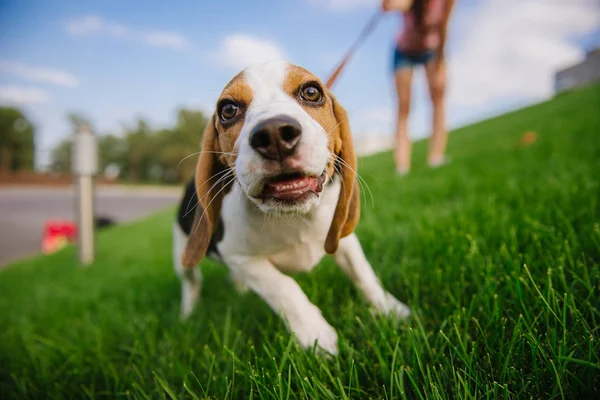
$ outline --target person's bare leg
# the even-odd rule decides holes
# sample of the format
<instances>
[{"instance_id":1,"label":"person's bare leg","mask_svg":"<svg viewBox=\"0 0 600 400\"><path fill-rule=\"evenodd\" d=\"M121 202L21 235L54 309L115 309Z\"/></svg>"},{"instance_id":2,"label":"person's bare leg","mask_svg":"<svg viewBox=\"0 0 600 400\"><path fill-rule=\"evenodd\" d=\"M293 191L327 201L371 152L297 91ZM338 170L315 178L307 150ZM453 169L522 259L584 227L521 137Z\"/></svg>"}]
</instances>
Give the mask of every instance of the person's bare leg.
<instances>
[{"instance_id":1,"label":"person's bare leg","mask_svg":"<svg viewBox=\"0 0 600 400\"><path fill-rule=\"evenodd\" d=\"M398 115L396 129L396 139L395 158L396 170L399 174L403 175L409 172L411 161L411 142L408 133L408 120L410 108L412 75L412 68L403 68L395 70L395 76L398 104Z\"/></svg>"},{"instance_id":2,"label":"person's bare leg","mask_svg":"<svg viewBox=\"0 0 600 400\"><path fill-rule=\"evenodd\" d=\"M426 65L426 72L432 104L433 116L433 132L429 144L429 149L428 164L432 167L438 166L444 163L444 158L447 142L447 133L445 117L445 99L446 77L446 67L443 61L438 63L434 60Z\"/></svg>"}]
</instances>

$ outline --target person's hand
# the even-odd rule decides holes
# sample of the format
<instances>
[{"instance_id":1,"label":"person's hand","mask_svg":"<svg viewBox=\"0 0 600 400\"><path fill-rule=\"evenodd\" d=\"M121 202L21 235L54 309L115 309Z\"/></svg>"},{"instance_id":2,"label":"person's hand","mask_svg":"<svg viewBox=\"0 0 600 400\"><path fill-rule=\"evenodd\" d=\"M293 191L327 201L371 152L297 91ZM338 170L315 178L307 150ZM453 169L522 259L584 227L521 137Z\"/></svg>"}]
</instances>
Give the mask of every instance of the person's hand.
<instances>
[{"instance_id":1,"label":"person's hand","mask_svg":"<svg viewBox=\"0 0 600 400\"><path fill-rule=\"evenodd\" d=\"M414 0L382 0L381 8L385 12L396 11L405 12L409 10Z\"/></svg>"}]
</instances>

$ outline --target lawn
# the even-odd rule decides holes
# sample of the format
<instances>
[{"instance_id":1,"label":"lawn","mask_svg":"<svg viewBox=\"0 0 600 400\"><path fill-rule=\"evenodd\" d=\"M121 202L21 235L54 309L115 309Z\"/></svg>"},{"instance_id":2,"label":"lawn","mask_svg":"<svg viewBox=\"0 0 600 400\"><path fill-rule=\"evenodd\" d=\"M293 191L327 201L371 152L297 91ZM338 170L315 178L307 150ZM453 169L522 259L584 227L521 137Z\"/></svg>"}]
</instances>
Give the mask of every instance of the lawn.
<instances>
[{"instance_id":1,"label":"lawn","mask_svg":"<svg viewBox=\"0 0 600 400\"><path fill-rule=\"evenodd\" d=\"M415 170L405 178L396 177L390 152L359 160L359 170L373 194L364 199L358 233L368 257L388 290L412 307L414 316L404 323L372 316L360 294L329 258L310 273L295 276L304 290L340 335L340 356L329 360L297 348L281 322L255 294L237 295L224 267L203 260L204 281L202 303L188 322L179 322L179 284L171 267L170 229L175 210L170 209L142 221L109 229L99 234L97 261L90 269L77 268L73 249L15 264L0 272L0 399L149 398L490 398L577 399L596 398L600 392L600 267L600 86L556 97L551 101L454 131L448 144L452 163L434 171L423 167L427 142L415 144ZM528 129L538 132L538 141L528 146L519 146L519 139Z\"/></svg>"}]
</instances>

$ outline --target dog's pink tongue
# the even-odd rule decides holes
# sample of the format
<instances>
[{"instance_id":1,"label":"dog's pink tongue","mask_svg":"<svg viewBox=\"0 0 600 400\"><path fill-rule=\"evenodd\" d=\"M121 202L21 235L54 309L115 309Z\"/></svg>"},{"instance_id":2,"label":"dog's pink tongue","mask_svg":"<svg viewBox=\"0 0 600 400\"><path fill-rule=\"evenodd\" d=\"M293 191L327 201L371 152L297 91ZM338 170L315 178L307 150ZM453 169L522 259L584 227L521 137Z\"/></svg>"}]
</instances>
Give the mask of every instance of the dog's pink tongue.
<instances>
[{"instance_id":1,"label":"dog's pink tongue","mask_svg":"<svg viewBox=\"0 0 600 400\"><path fill-rule=\"evenodd\" d=\"M270 197L283 200L290 200L298 198L306 193L311 191L315 192L318 191L318 179L313 177L303 177L283 181L273 182L266 185L264 191L264 195Z\"/></svg>"}]
</instances>

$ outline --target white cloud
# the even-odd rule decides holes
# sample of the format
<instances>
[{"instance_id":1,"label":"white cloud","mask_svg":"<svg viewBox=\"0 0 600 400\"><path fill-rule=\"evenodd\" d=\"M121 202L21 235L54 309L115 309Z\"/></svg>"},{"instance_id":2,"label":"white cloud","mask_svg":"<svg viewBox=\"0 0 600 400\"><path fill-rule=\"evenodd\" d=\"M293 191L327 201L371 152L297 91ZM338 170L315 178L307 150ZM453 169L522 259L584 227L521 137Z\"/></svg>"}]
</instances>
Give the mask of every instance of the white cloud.
<instances>
[{"instance_id":1,"label":"white cloud","mask_svg":"<svg viewBox=\"0 0 600 400\"><path fill-rule=\"evenodd\" d=\"M38 103L45 103L50 101L51 97L48 93L40 89L29 87L24 87L13 85L2 85L0 88L0 103L12 105L24 105Z\"/></svg>"},{"instance_id":2,"label":"white cloud","mask_svg":"<svg viewBox=\"0 0 600 400\"><path fill-rule=\"evenodd\" d=\"M96 33L102 33L116 37L124 37L130 34L130 30L121 24L109 22L96 15L87 15L70 21L66 23L67 32L73 35L86 35Z\"/></svg>"},{"instance_id":3,"label":"white cloud","mask_svg":"<svg viewBox=\"0 0 600 400\"><path fill-rule=\"evenodd\" d=\"M17 76L24 79L38 82L47 83L60 86L75 87L77 86L79 81L76 76L68 72L56 69L30 66L21 63L4 60L0 60L0 72Z\"/></svg>"},{"instance_id":4,"label":"white cloud","mask_svg":"<svg viewBox=\"0 0 600 400\"><path fill-rule=\"evenodd\" d=\"M177 33L169 32L160 32L148 32L142 35L144 39L148 44L155 46L160 47L167 47L175 49L183 49L187 47L188 43L185 37Z\"/></svg>"},{"instance_id":5,"label":"white cloud","mask_svg":"<svg viewBox=\"0 0 600 400\"><path fill-rule=\"evenodd\" d=\"M351 11L363 8L372 8L377 7L381 4L381 0L308 0L308 3L314 6L323 7L331 11Z\"/></svg>"},{"instance_id":6,"label":"white cloud","mask_svg":"<svg viewBox=\"0 0 600 400\"><path fill-rule=\"evenodd\" d=\"M536 101L552 96L554 74L557 69L579 61L584 57L584 51L572 42L573 37L591 32L600 26L600 5L592 0L551 1L545 0L493 0L482 3L470 18L471 29L462 28L464 33L458 39L455 51L450 54L450 105L462 107L487 106L499 101L516 99Z\"/></svg>"},{"instance_id":7,"label":"white cloud","mask_svg":"<svg viewBox=\"0 0 600 400\"><path fill-rule=\"evenodd\" d=\"M218 63L223 66L237 70L242 69L250 65L267 62L276 61L286 61L287 57L275 42L265 39L243 34L233 34L226 37L222 42L215 56Z\"/></svg>"},{"instance_id":8,"label":"white cloud","mask_svg":"<svg viewBox=\"0 0 600 400\"><path fill-rule=\"evenodd\" d=\"M146 31L138 30L125 26L121 24L105 20L99 16L91 14L68 21L65 26L68 33L75 36L79 36L95 34L123 38L128 38L138 40L151 46L171 48L177 50L181 50L187 47L189 43L185 37L178 33L166 31Z\"/></svg>"},{"instance_id":9,"label":"white cloud","mask_svg":"<svg viewBox=\"0 0 600 400\"><path fill-rule=\"evenodd\" d=\"M96 33L102 30L104 26L104 22L98 16L92 15L88 15L78 19L72 20L66 23L66 28L67 32L73 35L84 35L92 33Z\"/></svg>"}]
</instances>

